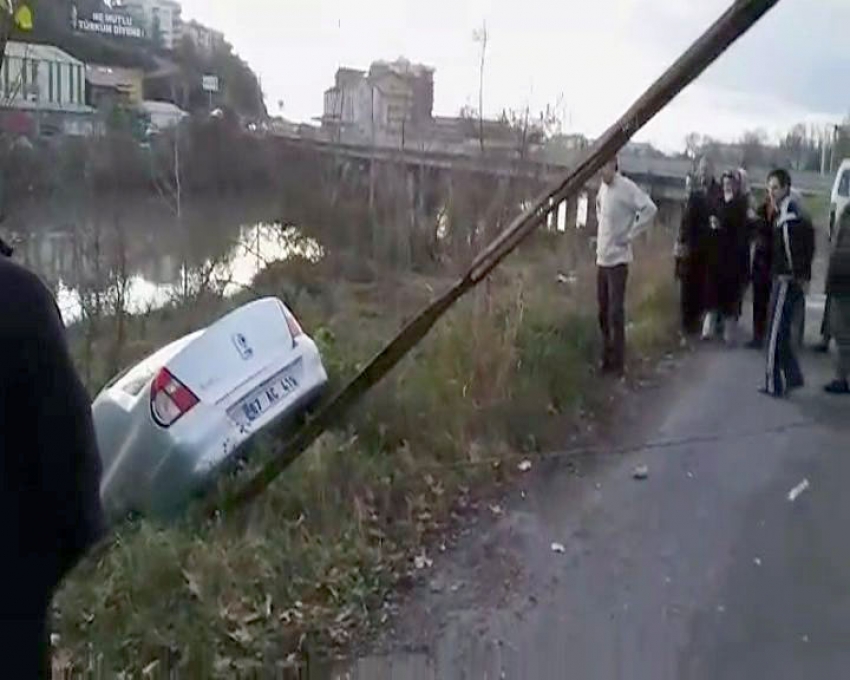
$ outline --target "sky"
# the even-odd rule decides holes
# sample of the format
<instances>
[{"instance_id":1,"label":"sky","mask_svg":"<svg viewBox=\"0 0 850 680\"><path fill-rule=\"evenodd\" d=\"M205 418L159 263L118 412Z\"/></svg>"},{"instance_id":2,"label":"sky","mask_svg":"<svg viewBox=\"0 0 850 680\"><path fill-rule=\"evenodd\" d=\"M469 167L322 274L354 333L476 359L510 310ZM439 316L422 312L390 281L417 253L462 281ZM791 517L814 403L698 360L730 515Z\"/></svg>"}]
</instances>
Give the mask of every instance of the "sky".
<instances>
[{"instance_id":1,"label":"sky","mask_svg":"<svg viewBox=\"0 0 850 680\"><path fill-rule=\"evenodd\" d=\"M486 24L488 39L484 77L484 112L492 117L506 110L540 112L550 105L559 113L565 131L598 136L732 3L727 0L399 0L183 0L184 16L223 31L236 50L260 76L269 111L295 121L308 121L322 114L323 92L331 85L339 65L365 69L376 59L393 60L400 56L435 67L435 115L456 115L463 105L478 106L480 46L472 35ZM636 137L669 151L682 149L685 136L692 131L736 142L746 130L763 128L772 138L799 122L824 125L842 121L850 111L850 51L847 47L850 6L849 0L781 0L777 7Z\"/></svg>"}]
</instances>

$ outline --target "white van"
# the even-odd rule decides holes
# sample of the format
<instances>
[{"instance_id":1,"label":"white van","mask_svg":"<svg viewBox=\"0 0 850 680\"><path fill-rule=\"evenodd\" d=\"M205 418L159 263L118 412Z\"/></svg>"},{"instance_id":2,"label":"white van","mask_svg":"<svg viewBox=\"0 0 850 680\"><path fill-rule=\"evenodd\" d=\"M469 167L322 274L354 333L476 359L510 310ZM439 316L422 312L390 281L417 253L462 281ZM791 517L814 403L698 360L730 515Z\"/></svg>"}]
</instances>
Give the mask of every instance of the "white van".
<instances>
[{"instance_id":1,"label":"white van","mask_svg":"<svg viewBox=\"0 0 850 680\"><path fill-rule=\"evenodd\" d=\"M832 240L835 226L838 218L850 201L850 159L845 159L841 164L837 173L831 195L831 204L829 230L830 243Z\"/></svg>"}]
</instances>

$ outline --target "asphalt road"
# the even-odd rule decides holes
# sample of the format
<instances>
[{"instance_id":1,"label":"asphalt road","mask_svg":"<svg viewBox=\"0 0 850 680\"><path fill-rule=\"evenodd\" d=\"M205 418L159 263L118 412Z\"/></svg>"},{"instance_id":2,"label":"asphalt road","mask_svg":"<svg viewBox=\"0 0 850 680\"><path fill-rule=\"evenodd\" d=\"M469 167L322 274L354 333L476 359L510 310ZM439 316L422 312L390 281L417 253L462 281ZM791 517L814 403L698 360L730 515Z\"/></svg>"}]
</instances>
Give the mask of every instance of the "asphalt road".
<instances>
[{"instance_id":1,"label":"asphalt road","mask_svg":"<svg viewBox=\"0 0 850 680\"><path fill-rule=\"evenodd\" d=\"M626 396L614 430L602 434L602 454L539 464L503 502L504 511L467 530L437 562L423 585L403 607L387 655L365 659L331 677L415 679L550 678L605 679L850 678L850 398L830 397L820 390L831 374L829 358L803 353L808 386L783 402L756 393L763 380L763 356L750 350L703 349L687 357L654 386ZM646 481L632 478L638 465L649 467ZM646 442L657 445L626 453Z\"/></svg>"}]
</instances>

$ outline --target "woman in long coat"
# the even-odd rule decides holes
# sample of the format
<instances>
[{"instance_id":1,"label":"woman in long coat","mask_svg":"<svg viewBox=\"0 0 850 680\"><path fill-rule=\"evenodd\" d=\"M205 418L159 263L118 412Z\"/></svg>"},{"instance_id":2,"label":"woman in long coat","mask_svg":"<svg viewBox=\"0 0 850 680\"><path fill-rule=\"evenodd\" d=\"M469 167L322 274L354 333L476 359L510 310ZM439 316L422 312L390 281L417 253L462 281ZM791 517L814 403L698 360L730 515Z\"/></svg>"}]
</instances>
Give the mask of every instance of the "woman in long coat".
<instances>
[{"instance_id":1,"label":"woman in long coat","mask_svg":"<svg viewBox=\"0 0 850 680\"><path fill-rule=\"evenodd\" d=\"M676 273L680 283L681 295L681 320L683 337L699 335L703 315L706 310L706 269L708 265L708 244L710 240L711 223L716 217L721 191L713 173L713 167L709 159L703 158L699 165L697 175L691 185L681 223L679 235L674 253L676 260Z\"/></svg>"},{"instance_id":2,"label":"woman in long coat","mask_svg":"<svg viewBox=\"0 0 850 680\"><path fill-rule=\"evenodd\" d=\"M731 172L725 174L722 179L723 199L717 210L717 218L711 231L708 250L709 255L706 284L706 302L709 312L706 318L703 337L711 338L716 326L723 324L725 341L732 344L737 338L737 325L741 310L741 303L748 277L749 237L748 198L741 193L737 175Z\"/></svg>"}]
</instances>

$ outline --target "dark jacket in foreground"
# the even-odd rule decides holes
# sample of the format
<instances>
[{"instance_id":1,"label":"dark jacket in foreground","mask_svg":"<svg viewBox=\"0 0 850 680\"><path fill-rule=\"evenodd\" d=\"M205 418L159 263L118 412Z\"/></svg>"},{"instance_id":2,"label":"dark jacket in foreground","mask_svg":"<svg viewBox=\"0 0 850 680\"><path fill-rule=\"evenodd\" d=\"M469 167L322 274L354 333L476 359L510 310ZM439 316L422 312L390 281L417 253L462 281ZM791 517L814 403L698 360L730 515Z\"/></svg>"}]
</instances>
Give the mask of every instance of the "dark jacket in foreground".
<instances>
[{"instance_id":1,"label":"dark jacket in foreground","mask_svg":"<svg viewBox=\"0 0 850 680\"><path fill-rule=\"evenodd\" d=\"M773 277L790 277L802 282L811 280L814 251L814 235L811 223L805 217L800 207L793 198L787 197L780 207L774 223L772 257Z\"/></svg>"},{"instance_id":2,"label":"dark jacket in foreground","mask_svg":"<svg viewBox=\"0 0 850 680\"><path fill-rule=\"evenodd\" d=\"M46 602L62 578L105 531L99 496L100 465L93 428L89 397L75 372L65 339L65 330L53 297L36 276L0 256L0 433L0 601L0 618L30 613Z\"/></svg>"}]
</instances>

